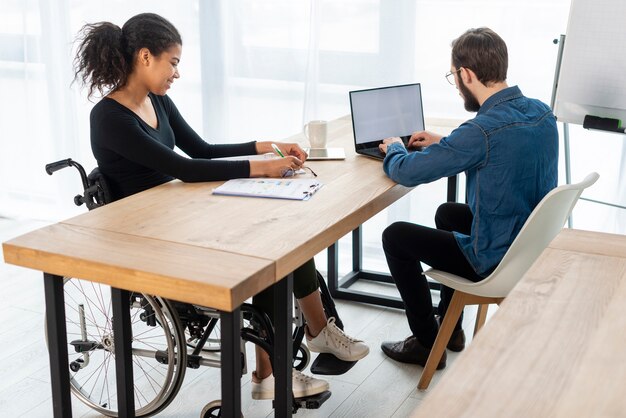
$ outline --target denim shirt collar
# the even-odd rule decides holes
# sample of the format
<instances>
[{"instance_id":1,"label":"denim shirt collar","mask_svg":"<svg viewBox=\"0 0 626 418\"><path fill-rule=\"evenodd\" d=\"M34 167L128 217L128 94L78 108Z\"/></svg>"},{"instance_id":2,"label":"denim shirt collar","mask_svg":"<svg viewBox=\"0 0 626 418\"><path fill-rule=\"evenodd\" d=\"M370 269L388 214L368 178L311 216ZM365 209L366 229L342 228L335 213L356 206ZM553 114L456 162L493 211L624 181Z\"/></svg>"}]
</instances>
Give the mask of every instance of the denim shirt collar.
<instances>
[{"instance_id":1,"label":"denim shirt collar","mask_svg":"<svg viewBox=\"0 0 626 418\"><path fill-rule=\"evenodd\" d=\"M508 87L494 94L487 99L482 105L477 113L478 116L486 112L492 108L496 105L506 101L523 97L522 93L518 86L511 86L513 87Z\"/></svg>"}]
</instances>

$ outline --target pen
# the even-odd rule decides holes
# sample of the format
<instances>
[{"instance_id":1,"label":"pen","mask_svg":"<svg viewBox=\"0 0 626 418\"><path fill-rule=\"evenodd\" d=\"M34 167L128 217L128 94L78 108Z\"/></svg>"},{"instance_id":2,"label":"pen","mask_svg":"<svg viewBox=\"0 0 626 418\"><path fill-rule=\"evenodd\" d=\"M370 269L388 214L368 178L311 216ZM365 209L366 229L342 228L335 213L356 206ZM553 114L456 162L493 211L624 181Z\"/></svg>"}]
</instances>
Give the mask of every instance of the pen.
<instances>
[{"instance_id":1,"label":"pen","mask_svg":"<svg viewBox=\"0 0 626 418\"><path fill-rule=\"evenodd\" d=\"M280 157L285 158L284 154L281 151L276 144L272 143L271 146L274 150Z\"/></svg>"}]
</instances>

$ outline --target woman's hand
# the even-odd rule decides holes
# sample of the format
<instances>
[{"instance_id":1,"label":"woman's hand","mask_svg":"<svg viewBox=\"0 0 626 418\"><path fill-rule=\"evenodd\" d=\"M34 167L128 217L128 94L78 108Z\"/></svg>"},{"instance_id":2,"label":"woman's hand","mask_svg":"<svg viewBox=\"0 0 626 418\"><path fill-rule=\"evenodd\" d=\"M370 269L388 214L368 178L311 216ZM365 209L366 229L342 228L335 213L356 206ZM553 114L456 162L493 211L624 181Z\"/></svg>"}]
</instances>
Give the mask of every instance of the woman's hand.
<instances>
[{"instance_id":1,"label":"woman's hand","mask_svg":"<svg viewBox=\"0 0 626 418\"><path fill-rule=\"evenodd\" d=\"M294 172L302 167L303 161L293 156L289 155L283 158L279 158L264 160L250 160L250 177L283 177L293 175Z\"/></svg>"},{"instance_id":2,"label":"woman's hand","mask_svg":"<svg viewBox=\"0 0 626 418\"><path fill-rule=\"evenodd\" d=\"M294 156L302 162L306 161L308 156L306 152L296 143L290 143L274 142L282 152L284 156ZM258 154L262 154L270 152L275 152L271 146L272 142L262 141L264 142L256 142L256 149Z\"/></svg>"}]
</instances>

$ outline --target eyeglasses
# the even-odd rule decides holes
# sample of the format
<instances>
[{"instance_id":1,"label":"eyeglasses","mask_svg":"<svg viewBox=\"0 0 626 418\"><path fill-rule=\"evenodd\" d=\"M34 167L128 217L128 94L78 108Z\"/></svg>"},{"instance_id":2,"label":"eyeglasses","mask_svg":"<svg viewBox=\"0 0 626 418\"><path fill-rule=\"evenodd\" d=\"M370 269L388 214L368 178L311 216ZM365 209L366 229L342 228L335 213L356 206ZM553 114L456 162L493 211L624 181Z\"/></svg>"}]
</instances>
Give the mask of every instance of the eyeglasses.
<instances>
[{"instance_id":1,"label":"eyeglasses","mask_svg":"<svg viewBox=\"0 0 626 418\"><path fill-rule=\"evenodd\" d=\"M461 71L462 67L453 72L449 72L445 74L445 77L449 84L454 85L455 85L454 74L459 73L457 72Z\"/></svg>"},{"instance_id":2,"label":"eyeglasses","mask_svg":"<svg viewBox=\"0 0 626 418\"><path fill-rule=\"evenodd\" d=\"M303 165L301 168L302 169L310 171L311 174L315 177L317 177L317 175L310 167L306 166Z\"/></svg>"},{"instance_id":3,"label":"eyeglasses","mask_svg":"<svg viewBox=\"0 0 626 418\"><path fill-rule=\"evenodd\" d=\"M283 171L282 176L283 177L291 177L297 174L302 174L298 172L298 170L291 169L287 169ZM302 165L299 170L307 170L315 177L317 177L317 175L310 167L306 166Z\"/></svg>"}]
</instances>

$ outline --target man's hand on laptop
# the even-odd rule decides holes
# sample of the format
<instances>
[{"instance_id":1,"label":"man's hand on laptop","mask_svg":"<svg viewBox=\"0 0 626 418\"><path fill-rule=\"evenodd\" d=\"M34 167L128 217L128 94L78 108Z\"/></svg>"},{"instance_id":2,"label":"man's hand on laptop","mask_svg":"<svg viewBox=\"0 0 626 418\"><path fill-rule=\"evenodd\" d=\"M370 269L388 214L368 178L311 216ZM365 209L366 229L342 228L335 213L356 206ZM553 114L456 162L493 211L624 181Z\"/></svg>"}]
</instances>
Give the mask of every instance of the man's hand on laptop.
<instances>
[{"instance_id":1,"label":"man's hand on laptop","mask_svg":"<svg viewBox=\"0 0 626 418\"><path fill-rule=\"evenodd\" d=\"M412 134L408 144L410 148L411 147L426 147L434 143L439 143L443 136L435 134L431 132L425 131L419 131L421 132L416 132Z\"/></svg>"},{"instance_id":2,"label":"man's hand on laptop","mask_svg":"<svg viewBox=\"0 0 626 418\"><path fill-rule=\"evenodd\" d=\"M380 151L386 154L387 152L387 147L391 144L397 142L401 144L404 148L404 143L403 143L401 138L397 137L391 137L383 140L383 143L379 145L379 147Z\"/></svg>"}]
</instances>

